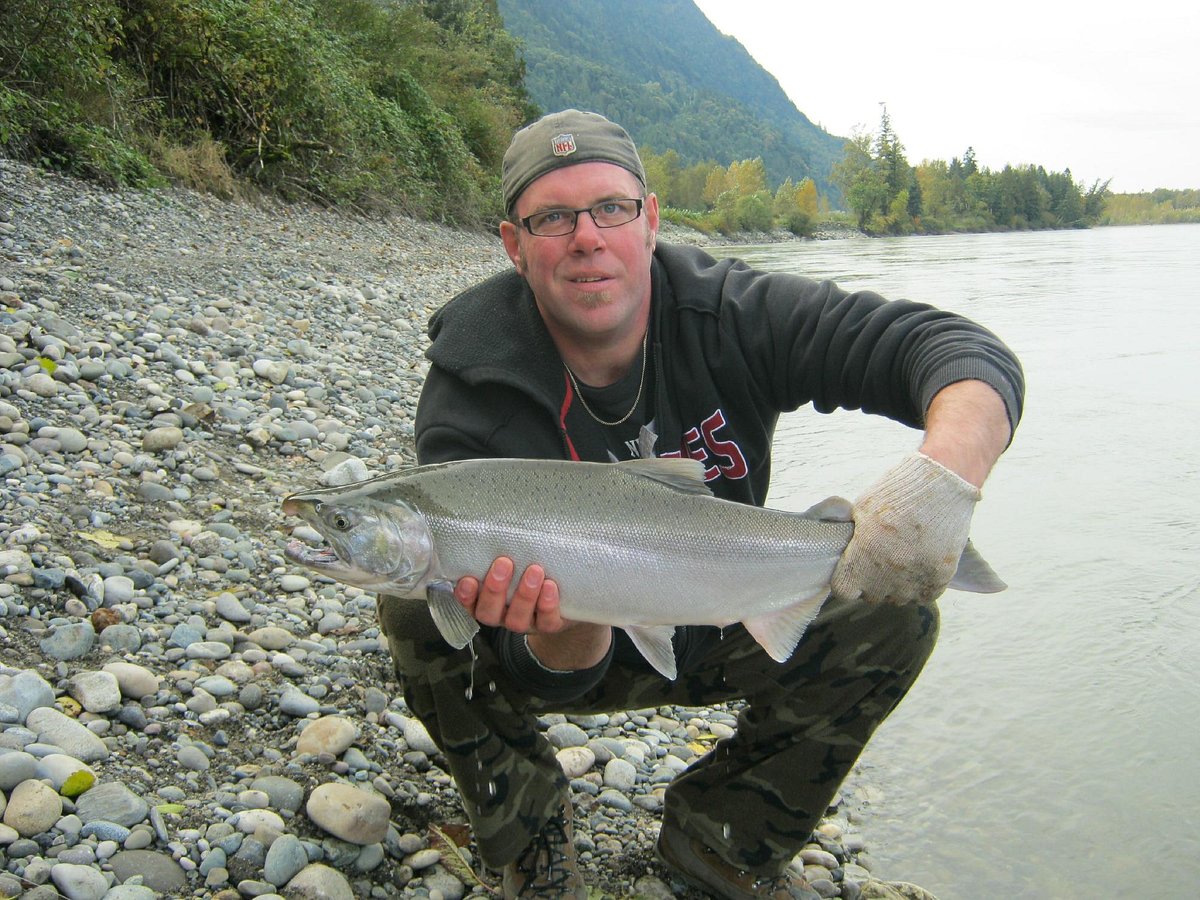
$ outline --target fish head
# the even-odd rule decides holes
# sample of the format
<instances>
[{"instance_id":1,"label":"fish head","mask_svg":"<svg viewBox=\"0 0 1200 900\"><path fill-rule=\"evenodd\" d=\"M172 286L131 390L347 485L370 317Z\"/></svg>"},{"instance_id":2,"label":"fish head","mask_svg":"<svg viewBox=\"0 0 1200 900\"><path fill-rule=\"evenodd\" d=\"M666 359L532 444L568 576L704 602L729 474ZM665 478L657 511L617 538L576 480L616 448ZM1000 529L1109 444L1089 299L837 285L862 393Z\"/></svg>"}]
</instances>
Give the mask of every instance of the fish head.
<instances>
[{"instance_id":1,"label":"fish head","mask_svg":"<svg viewBox=\"0 0 1200 900\"><path fill-rule=\"evenodd\" d=\"M423 516L409 504L399 501L384 504L317 491L289 495L282 503L284 513L302 518L325 538L329 546L314 547L297 540L290 541L285 550L287 557L293 561L342 582L369 590L407 593L421 582L434 560L432 537Z\"/></svg>"}]
</instances>

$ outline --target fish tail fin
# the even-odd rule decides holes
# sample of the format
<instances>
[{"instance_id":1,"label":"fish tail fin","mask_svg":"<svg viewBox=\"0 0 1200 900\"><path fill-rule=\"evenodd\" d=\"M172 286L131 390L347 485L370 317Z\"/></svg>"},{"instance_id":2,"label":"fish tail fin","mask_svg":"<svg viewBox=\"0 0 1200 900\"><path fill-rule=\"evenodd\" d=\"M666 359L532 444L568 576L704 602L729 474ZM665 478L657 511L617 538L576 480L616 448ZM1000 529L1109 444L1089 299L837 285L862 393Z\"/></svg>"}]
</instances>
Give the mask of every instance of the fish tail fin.
<instances>
[{"instance_id":1,"label":"fish tail fin","mask_svg":"<svg viewBox=\"0 0 1200 900\"><path fill-rule=\"evenodd\" d=\"M453 594L453 586L448 582L433 582L428 585L426 592L428 603L433 620L443 638L455 649L463 649L479 631L480 627L477 621L469 615Z\"/></svg>"},{"instance_id":2,"label":"fish tail fin","mask_svg":"<svg viewBox=\"0 0 1200 900\"><path fill-rule=\"evenodd\" d=\"M742 624L770 656L778 662L785 662L790 656L828 596L827 584L817 592L782 610L744 620Z\"/></svg>"},{"instance_id":3,"label":"fish tail fin","mask_svg":"<svg viewBox=\"0 0 1200 900\"><path fill-rule=\"evenodd\" d=\"M1008 586L995 572L968 540L959 561L957 570L948 586L959 590L979 593L993 593L1005 590Z\"/></svg>"},{"instance_id":4,"label":"fish tail fin","mask_svg":"<svg viewBox=\"0 0 1200 900\"><path fill-rule=\"evenodd\" d=\"M678 676L672 640L675 630L673 626L625 626L624 630L640 653L654 668L668 679L673 680Z\"/></svg>"}]
</instances>

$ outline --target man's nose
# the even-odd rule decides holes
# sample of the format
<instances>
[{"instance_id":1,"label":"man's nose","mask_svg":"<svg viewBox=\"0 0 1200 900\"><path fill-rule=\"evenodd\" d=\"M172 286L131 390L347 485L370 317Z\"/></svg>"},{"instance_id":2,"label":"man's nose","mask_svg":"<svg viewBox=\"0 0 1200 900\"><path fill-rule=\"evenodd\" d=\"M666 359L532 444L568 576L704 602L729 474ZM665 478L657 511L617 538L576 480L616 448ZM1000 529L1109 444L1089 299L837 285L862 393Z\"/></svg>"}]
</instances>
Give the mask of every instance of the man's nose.
<instances>
[{"instance_id":1,"label":"man's nose","mask_svg":"<svg viewBox=\"0 0 1200 900\"><path fill-rule=\"evenodd\" d=\"M596 223L590 211L583 211L578 214L575 229L572 233L572 243L590 247L598 246L604 242L602 231Z\"/></svg>"}]
</instances>

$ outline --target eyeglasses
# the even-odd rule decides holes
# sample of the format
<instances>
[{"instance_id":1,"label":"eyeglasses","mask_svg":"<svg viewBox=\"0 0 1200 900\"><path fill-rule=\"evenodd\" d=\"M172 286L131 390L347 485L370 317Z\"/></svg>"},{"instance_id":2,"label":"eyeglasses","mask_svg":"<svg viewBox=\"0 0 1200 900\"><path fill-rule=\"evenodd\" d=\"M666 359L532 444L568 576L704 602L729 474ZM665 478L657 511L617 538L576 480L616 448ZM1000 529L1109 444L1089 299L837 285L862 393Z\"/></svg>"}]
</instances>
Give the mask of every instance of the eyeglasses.
<instances>
[{"instance_id":1,"label":"eyeglasses","mask_svg":"<svg viewBox=\"0 0 1200 900\"><path fill-rule=\"evenodd\" d=\"M643 198L627 198L603 201L589 208L575 209L556 208L544 210L518 220L534 236L563 236L573 233L577 226L579 214L587 212L598 228L611 228L626 224L638 218L641 214L643 206Z\"/></svg>"}]
</instances>

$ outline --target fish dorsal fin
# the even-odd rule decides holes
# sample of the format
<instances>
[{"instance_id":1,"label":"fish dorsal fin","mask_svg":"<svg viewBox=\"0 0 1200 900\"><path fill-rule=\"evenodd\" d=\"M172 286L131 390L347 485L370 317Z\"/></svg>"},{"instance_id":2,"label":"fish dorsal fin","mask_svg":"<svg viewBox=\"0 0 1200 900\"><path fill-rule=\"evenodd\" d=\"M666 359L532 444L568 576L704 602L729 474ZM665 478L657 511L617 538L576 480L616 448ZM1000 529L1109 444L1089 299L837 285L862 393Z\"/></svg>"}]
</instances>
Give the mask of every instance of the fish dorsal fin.
<instances>
[{"instance_id":1,"label":"fish dorsal fin","mask_svg":"<svg viewBox=\"0 0 1200 900\"><path fill-rule=\"evenodd\" d=\"M700 461L688 458L661 458L652 458L627 460L617 463L619 469L628 474L647 478L686 494L701 495L712 495L711 490L704 480L704 466Z\"/></svg>"},{"instance_id":2,"label":"fish dorsal fin","mask_svg":"<svg viewBox=\"0 0 1200 900\"><path fill-rule=\"evenodd\" d=\"M624 629L634 645L643 656L656 670L669 679L674 680L677 674L676 663L672 641L675 630L673 626L625 626Z\"/></svg>"},{"instance_id":3,"label":"fish dorsal fin","mask_svg":"<svg viewBox=\"0 0 1200 900\"><path fill-rule=\"evenodd\" d=\"M978 552L970 541L968 541L960 558L957 570L949 584L951 588L978 593L993 593L1005 590L1007 586Z\"/></svg>"},{"instance_id":4,"label":"fish dorsal fin","mask_svg":"<svg viewBox=\"0 0 1200 900\"><path fill-rule=\"evenodd\" d=\"M784 662L789 658L810 624L817 614L828 595L828 586L782 610L765 615L743 620L742 624L771 657L778 662Z\"/></svg>"},{"instance_id":5,"label":"fish dorsal fin","mask_svg":"<svg viewBox=\"0 0 1200 900\"><path fill-rule=\"evenodd\" d=\"M453 594L453 585L446 581L438 581L429 583L426 590L428 604L435 624L444 639L455 649L463 649L479 631L479 623L469 615Z\"/></svg>"}]
</instances>

